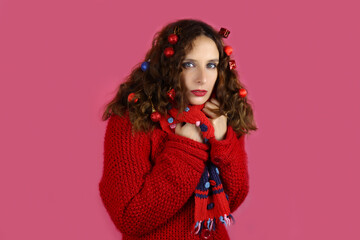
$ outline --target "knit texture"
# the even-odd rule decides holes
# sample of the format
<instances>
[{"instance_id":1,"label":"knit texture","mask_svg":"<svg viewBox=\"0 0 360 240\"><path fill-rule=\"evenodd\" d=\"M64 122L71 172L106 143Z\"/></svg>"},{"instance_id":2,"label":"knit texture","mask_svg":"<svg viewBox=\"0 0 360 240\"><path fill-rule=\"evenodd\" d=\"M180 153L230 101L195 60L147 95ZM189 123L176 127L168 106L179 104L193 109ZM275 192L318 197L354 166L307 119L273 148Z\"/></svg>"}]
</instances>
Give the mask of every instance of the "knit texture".
<instances>
[{"instance_id":1,"label":"knit texture","mask_svg":"<svg viewBox=\"0 0 360 240\"><path fill-rule=\"evenodd\" d=\"M218 225L215 232L210 232L210 236L192 234L193 227L195 206L194 191L201 178L207 163L211 161L220 171L220 176L223 187L228 196L230 212L234 212L243 202L249 191L249 179L247 167L247 157L244 146L244 135L238 138L232 128L228 126L225 140L218 141L214 138L209 139L209 144L200 143L188 138L171 133L166 132L159 128L149 133L140 132L133 135L131 131L132 126L129 117L129 111L123 116L112 115L108 121L104 142L104 164L102 177L99 184L100 196L107 211L116 227L122 234L124 240L133 239L229 239L226 228L222 223Z\"/></svg>"},{"instance_id":2,"label":"knit texture","mask_svg":"<svg viewBox=\"0 0 360 240\"><path fill-rule=\"evenodd\" d=\"M225 226L229 226L234 223L234 219L230 212L227 196L225 193L221 182L219 169L209 161L206 165L200 180L195 190L194 234L210 235L209 231L216 231L216 224L225 224ZM179 113L178 109L170 104L166 116L161 116L160 123L161 128L168 133L175 132L176 124L185 122L186 123L196 124L200 128L202 137L207 144L209 139L215 138L215 130L210 121L203 111L202 111L206 103L199 105L194 105L190 104L186 107L184 112ZM201 232L205 230L205 234Z\"/></svg>"}]
</instances>

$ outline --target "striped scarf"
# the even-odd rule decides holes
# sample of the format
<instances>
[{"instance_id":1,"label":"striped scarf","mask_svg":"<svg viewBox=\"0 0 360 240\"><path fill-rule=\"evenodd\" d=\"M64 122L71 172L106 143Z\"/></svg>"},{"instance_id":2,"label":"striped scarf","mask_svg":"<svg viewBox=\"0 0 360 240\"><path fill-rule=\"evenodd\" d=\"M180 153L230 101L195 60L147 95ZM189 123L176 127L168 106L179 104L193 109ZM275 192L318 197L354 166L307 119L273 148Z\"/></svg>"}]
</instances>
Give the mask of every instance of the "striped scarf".
<instances>
[{"instance_id":1,"label":"striped scarf","mask_svg":"<svg viewBox=\"0 0 360 240\"><path fill-rule=\"evenodd\" d=\"M210 231L215 230L215 226L218 222L226 225L224 226L230 225L234 220L233 216L231 215L228 201L228 197L223 188L219 175L220 174L219 169L209 161L206 164L204 171L195 190L195 209L193 229L194 234L200 234L203 229L207 229ZM209 138L214 138L214 129L210 121L202 110L205 105L205 103L201 105L188 105L183 113L180 114L176 108L171 106L168 109L168 116L161 116L160 123L162 129L167 132L175 133L175 128L177 123L188 122L186 123L196 124L196 126L200 127L205 143L208 143Z\"/></svg>"}]
</instances>

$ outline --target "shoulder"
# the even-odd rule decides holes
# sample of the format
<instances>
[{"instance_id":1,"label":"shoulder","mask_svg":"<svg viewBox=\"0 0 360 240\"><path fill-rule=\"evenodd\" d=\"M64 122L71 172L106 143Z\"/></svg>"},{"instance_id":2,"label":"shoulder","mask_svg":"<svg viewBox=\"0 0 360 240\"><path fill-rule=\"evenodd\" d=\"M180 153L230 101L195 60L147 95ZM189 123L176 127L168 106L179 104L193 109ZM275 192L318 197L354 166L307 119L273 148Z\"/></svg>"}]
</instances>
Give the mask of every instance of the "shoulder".
<instances>
[{"instance_id":1,"label":"shoulder","mask_svg":"<svg viewBox=\"0 0 360 240\"><path fill-rule=\"evenodd\" d=\"M116 113L111 114L111 115L108 120L108 124L113 123L123 123L130 122L129 113L128 109L127 111L125 111L122 115L114 114Z\"/></svg>"},{"instance_id":2,"label":"shoulder","mask_svg":"<svg viewBox=\"0 0 360 240\"><path fill-rule=\"evenodd\" d=\"M116 132L121 129L121 130L125 130L129 128L131 128L131 124L128 113L125 113L125 114L121 116L116 114L112 114L109 118L107 123L107 127L106 128L107 132L111 132L115 131Z\"/></svg>"},{"instance_id":3,"label":"shoulder","mask_svg":"<svg viewBox=\"0 0 360 240\"><path fill-rule=\"evenodd\" d=\"M135 130L132 123L130 119L130 114L128 110L126 110L122 115L114 114L113 114L109 117L108 122L107 129L111 129L118 132L123 135L124 134L141 137L147 136L148 137L150 133L151 132L139 131L135 131Z\"/></svg>"}]
</instances>

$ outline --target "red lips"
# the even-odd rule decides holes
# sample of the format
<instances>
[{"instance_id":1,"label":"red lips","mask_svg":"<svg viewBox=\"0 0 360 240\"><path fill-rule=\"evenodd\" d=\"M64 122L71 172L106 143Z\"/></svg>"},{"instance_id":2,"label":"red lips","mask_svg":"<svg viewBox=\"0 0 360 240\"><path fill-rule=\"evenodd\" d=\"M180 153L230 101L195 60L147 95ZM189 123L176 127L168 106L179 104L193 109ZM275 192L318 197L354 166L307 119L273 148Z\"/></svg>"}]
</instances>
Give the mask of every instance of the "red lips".
<instances>
[{"instance_id":1,"label":"red lips","mask_svg":"<svg viewBox=\"0 0 360 240\"><path fill-rule=\"evenodd\" d=\"M197 89L199 90L192 90L191 92L196 96L203 96L208 92L205 90L201 90Z\"/></svg>"}]
</instances>

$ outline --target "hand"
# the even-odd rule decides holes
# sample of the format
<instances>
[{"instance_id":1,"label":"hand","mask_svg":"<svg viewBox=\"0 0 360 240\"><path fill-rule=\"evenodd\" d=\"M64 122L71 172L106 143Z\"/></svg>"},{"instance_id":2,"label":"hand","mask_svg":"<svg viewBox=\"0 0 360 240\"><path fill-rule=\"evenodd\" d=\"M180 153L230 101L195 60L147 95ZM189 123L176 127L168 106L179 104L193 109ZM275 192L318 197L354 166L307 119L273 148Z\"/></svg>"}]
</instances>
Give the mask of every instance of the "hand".
<instances>
[{"instance_id":1,"label":"hand","mask_svg":"<svg viewBox=\"0 0 360 240\"><path fill-rule=\"evenodd\" d=\"M213 112L210 110L219 109L220 105L220 104L215 98L211 98L210 101L206 102L204 107L202 110L208 117L214 128L215 139L219 141L224 139L227 131L227 117L224 115L217 115Z\"/></svg>"},{"instance_id":2,"label":"hand","mask_svg":"<svg viewBox=\"0 0 360 240\"><path fill-rule=\"evenodd\" d=\"M186 137L198 142L203 143L202 132L201 134L201 129L194 124L188 123L177 123L175 129L175 134Z\"/></svg>"}]
</instances>

